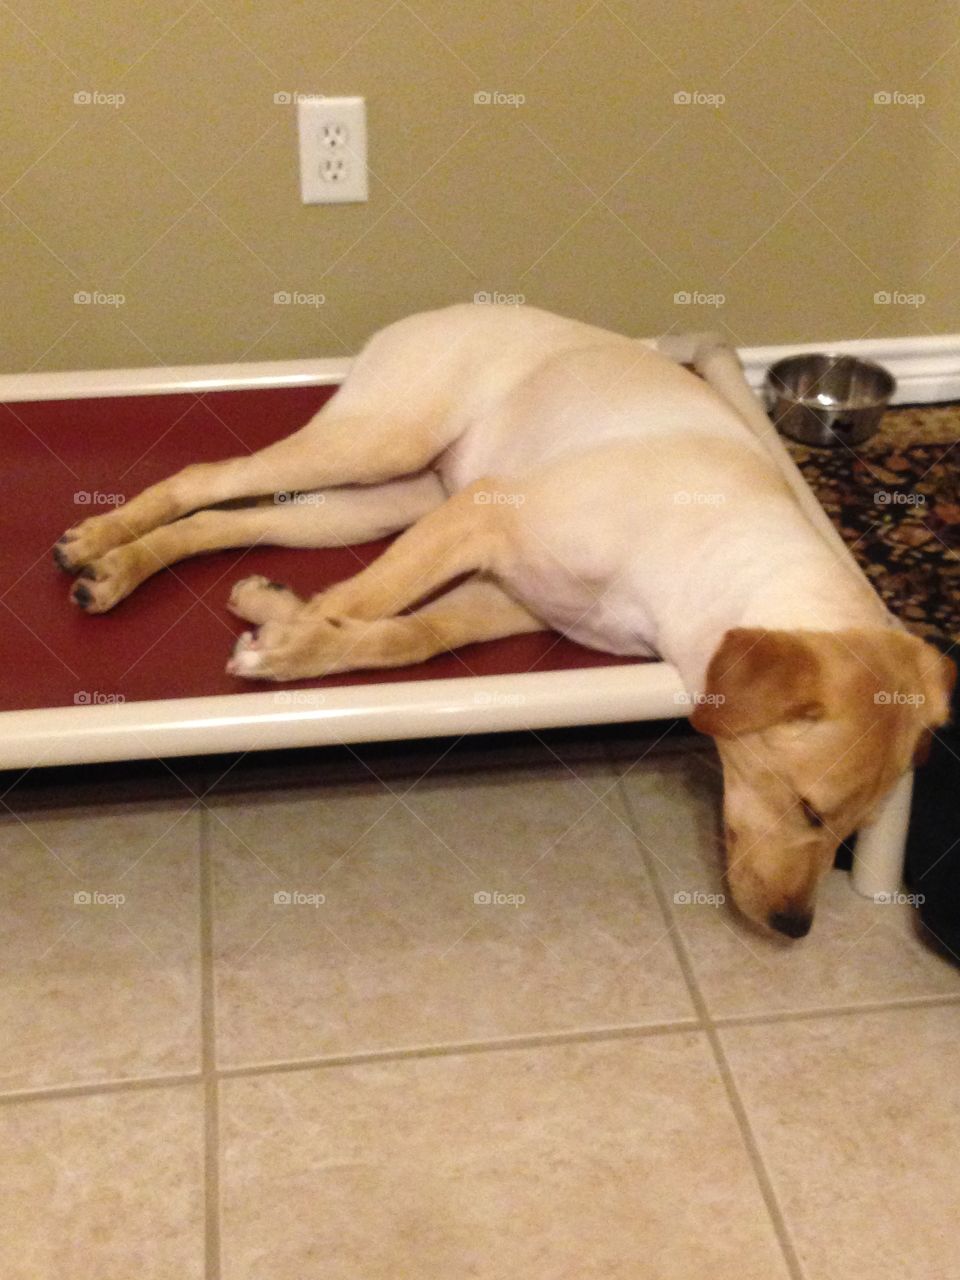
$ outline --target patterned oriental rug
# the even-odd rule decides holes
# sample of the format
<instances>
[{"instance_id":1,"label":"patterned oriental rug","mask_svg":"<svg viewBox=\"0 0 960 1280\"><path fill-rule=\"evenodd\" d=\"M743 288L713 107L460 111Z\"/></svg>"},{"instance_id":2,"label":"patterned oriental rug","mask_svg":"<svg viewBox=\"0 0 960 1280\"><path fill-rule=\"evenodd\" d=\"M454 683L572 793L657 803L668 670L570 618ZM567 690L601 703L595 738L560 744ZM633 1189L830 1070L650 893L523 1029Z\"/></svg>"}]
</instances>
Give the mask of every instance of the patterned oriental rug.
<instances>
[{"instance_id":1,"label":"patterned oriental rug","mask_svg":"<svg viewBox=\"0 0 960 1280\"><path fill-rule=\"evenodd\" d=\"M915 634L950 644L960 640L960 403L892 409L885 415L879 433L854 451L846 447L814 448L787 441L792 456L886 604Z\"/></svg>"}]
</instances>

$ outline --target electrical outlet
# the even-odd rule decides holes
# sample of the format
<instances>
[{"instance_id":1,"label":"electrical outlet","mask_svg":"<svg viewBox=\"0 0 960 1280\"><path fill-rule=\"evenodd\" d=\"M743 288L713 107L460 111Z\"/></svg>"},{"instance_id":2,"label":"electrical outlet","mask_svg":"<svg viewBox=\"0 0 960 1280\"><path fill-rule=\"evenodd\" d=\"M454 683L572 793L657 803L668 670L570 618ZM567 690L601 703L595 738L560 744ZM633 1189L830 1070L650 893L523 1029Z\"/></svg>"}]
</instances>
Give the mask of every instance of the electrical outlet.
<instances>
[{"instance_id":1,"label":"electrical outlet","mask_svg":"<svg viewBox=\"0 0 960 1280\"><path fill-rule=\"evenodd\" d=\"M368 200L367 139L365 101L362 97L326 98L300 98L298 105L300 176L302 202L308 204L362 202Z\"/></svg>"}]
</instances>

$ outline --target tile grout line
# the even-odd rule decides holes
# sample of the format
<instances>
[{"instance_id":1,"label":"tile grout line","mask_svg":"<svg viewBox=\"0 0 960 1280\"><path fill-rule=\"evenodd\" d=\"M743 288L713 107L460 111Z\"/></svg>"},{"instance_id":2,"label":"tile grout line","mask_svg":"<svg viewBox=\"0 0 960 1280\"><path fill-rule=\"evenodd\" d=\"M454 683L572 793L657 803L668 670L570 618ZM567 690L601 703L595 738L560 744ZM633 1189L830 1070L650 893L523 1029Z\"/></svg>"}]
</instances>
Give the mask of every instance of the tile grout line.
<instances>
[{"instance_id":1,"label":"tile grout line","mask_svg":"<svg viewBox=\"0 0 960 1280\"><path fill-rule=\"evenodd\" d=\"M200 1005L201 1065L204 1100L203 1110L204 1180L203 1184L204 1224L205 1280L220 1280L221 1269L220 1198L220 1162L219 1085L216 1067L216 1035L213 948L213 875L210 857L209 818L205 805L201 805L199 840L199 888L200 909L199 930L200 952Z\"/></svg>"},{"instance_id":2,"label":"tile grout line","mask_svg":"<svg viewBox=\"0 0 960 1280\"><path fill-rule=\"evenodd\" d=\"M209 1077L217 1081L298 1071L444 1057L491 1052L545 1048L573 1043L599 1043L616 1040L644 1039L706 1029L703 1018L693 1016L672 1021L538 1033L517 1037L371 1050L317 1057L219 1067L206 1074L202 1071L164 1076L149 1076L0 1092L0 1106L205 1084ZM900 998L891 1001L756 1014L730 1014L709 1019L716 1030L870 1014L960 1005L960 993Z\"/></svg>"},{"instance_id":3,"label":"tile grout line","mask_svg":"<svg viewBox=\"0 0 960 1280\"><path fill-rule=\"evenodd\" d=\"M901 997L885 1000L868 1001L857 1005L846 1005L824 1006L820 1008L774 1011L763 1013L749 1013L721 1015L711 1018L712 1025L719 1030L729 1027L774 1025L779 1023L808 1021L818 1019L933 1007L946 1007L960 1003L960 993L949 994L944 993Z\"/></svg>"},{"instance_id":4,"label":"tile grout line","mask_svg":"<svg viewBox=\"0 0 960 1280\"><path fill-rule=\"evenodd\" d=\"M224 1080L259 1075L279 1074L297 1071L452 1057L517 1050L558 1047L568 1044L599 1043L617 1040L644 1039L659 1036L701 1030L699 1022L692 1017L667 1022L538 1033L523 1036L475 1041L455 1041L445 1044L380 1049L269 1063L257 1063L220 1067L216 1073L217 1079Z\"/></svg>"},{"instance_id":5,"label":"tile grout line","mask_svg":"<svg viewBox=\"0 0 960 1280\"><path fill-rule=\"evenodd\" d=\"M649 875L654 893L669 927L670 940L703 1032L708 1040L722 1085L735 1120L787 1270L791 1280L805 1280L805 1274L792 1239L769 1172L764 1161L744 1104L739 1092L718 1031L696 977L695 968L675 918L669 907L667 895L639 839L636 846ZM621 798L629 817L635 821L636 813L622 776L617 783Z\"/></svg>"},{"instance_id":6,"label":"tile grout line","mask_svg":"<svg viewBox=\"0 0 960 1280\"><path fill-rule=\"evenodd\" d=\"M9 1091L0 1094L0 1107L14 1104L53 1101L64 1099L106 1095L196 1085L201 1082L203 1076L198 1072L160 1076L147 1076L97 1082L87 1082L74 1085L61 1085Z\"/></svg>"},{"instance_id":7,"label":"tile grout line","mask_svg":"<svg viewBox=\"0 0 960 1280\"><path fill-rule=\"evenodd\" d=\"M764 1200L789 1273L792 1280L804 1280L805 1274L779 1202L770 1172L767 1168L745 1106L736 1084L718 1029L710 1020L704 1003L704 1030L711 1047L723 1085L736 1120L762 1196ZM685 950L678 934L678 952Z\"/></svg>"},{"instance_id":8,"label":"tile grout line","mask_svg":"<svg viewBox=\"0 0 960 1280\"><path fill-rule=\"evenodd\" d=\"M960 994L938 993L872 1001L856 1005L826 1005L815 1008L688 1016L654 1022L562 1029L471 1041L456 1041L365 1050L222 1067L216 1065L212 939L213 928L212 869L209 863L209 818L204 804L200 811L199 860L200 918L199 922L202 1065L198 1071L0 1091L0 1105L196 1084L252 1075L505 1050L544 1047L572 1043L646 1037L714 1027L762 1025L891 1010L946 1006L960 1002ZM607 772L614 790L618 790L625 815L636 818L634 804L610 749L602 743L598 755L590 759ZM656 895L671 934L678 929L661 893ZM652 888L660 888L657 871L640 850ZM691 969L680 960L687 985L699 991ZM219 1100L214 1096L214 1113Z\"/></svg>"}]
</instances>

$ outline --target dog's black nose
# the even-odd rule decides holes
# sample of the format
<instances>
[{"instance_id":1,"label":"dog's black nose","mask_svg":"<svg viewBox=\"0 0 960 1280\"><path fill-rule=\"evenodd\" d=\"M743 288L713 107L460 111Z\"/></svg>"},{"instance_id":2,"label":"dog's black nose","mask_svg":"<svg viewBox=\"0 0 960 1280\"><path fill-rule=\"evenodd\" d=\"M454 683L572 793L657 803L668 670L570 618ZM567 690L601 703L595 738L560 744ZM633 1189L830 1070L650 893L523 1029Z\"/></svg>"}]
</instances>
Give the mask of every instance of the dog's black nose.
<instances>
[{"instance_id":1,"label":"dog's black nose","mask_svg":"<svg viewBox=\"0 0 960 1280\"><path fill-rule=\"evenodd\" d=\"M806 936L810 930L812 923L812 916L805 914L796 914L785 912L773 912L769 917L768 922L771 928L791 938L797 939Z\"/></svg>"}]
</instances>

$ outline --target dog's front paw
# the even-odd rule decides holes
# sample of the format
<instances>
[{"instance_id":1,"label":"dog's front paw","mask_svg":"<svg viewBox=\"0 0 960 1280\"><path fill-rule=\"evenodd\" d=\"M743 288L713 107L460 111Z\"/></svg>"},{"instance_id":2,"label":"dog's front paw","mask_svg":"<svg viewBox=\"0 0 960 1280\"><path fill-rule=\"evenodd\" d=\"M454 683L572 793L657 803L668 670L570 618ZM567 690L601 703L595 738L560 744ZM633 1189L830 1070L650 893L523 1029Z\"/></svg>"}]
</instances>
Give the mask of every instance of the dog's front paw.
<instances>
[{"instance_id":1,"label":"dog's front paw","mask_svg":"<svg viewBox=\"0 0 960 1280\"><path fill-rule=\"evenodd\" d=\"M52 555L57 566L66 572L75 574L111 550L131 540L133 532L124 526L116 511L99 516L90 517L66 532L54 545Z\"/></svg>"},{"instance_id":2,"label":"dog's front paw","mask_svg":"<svg viewBox=\"0 0 960 1280\"><path fill-rule=\"evenodd\" d=\"M312 619L309 623L301 621L285 622L269 621L256 632L245 632L238 640L226 667L227 674L249 679L280 681L327 675L350 668L349 655L352 643L348 624L329 619Z\"/></svg>"},{"instance_id":3,"label":"dog's front paw","mask_svg":"<svg viewBox=\"0 0 960 1280\"><path fill-rule=\"evenodd\" d=\"M258 647L256 633L249 631L243 633L236 641L231 656L226 665L226 674L252 679L270 678L260 671L262 655Z\"/></svg>"},{"instance_id":4,"label":"dog's front paw","mask_svg":"<svg viewBox=\"0 0 960 1280\"><path fill-rule=\"evenodd\" d=\"M142 557L135 552L131 545L114 549L98 559L80 568L70 592L71 601L88 613L95 614L106 612L136 588L150 572L143 564Z\"/></svg>"},{"instance_id":5,"label":"dog's front paw","mask_svg":"<svg viewBox=\"0 0 960 1280\"><path fill-rule=\"evenodd\" d=\"M272 620L280 621L292 618L304 603L292 590L280 583L274 582L261 575L254 575L237 582L232 589L227 606L229 610L246 621L260 625Z\"/></svg>"}]
</instances>

